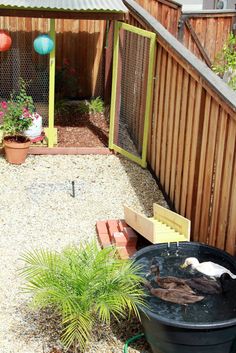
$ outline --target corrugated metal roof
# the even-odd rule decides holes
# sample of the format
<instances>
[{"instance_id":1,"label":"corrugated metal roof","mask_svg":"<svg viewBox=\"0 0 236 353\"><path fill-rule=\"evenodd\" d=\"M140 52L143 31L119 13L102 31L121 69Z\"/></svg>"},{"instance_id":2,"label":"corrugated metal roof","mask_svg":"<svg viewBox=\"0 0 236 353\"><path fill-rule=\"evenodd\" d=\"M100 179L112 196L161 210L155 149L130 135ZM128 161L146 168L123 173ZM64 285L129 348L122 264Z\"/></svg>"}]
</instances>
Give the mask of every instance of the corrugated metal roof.
<instances>
[{"instance_id":1,"label":"corrugated metal roof","mask_svg":"<svg viewBox=\"0 0 236 353\"><path fill-rule=\"evenodd\" d=\"M115 12L120 12L124 13L129 11L128 10L121 0L0 0L0 9L2 6L7 7L15 8L34 9L41 9L65 11L71 10L72 11L93 11L100 12L98 11Z\"/></svg>"}]
</instances>

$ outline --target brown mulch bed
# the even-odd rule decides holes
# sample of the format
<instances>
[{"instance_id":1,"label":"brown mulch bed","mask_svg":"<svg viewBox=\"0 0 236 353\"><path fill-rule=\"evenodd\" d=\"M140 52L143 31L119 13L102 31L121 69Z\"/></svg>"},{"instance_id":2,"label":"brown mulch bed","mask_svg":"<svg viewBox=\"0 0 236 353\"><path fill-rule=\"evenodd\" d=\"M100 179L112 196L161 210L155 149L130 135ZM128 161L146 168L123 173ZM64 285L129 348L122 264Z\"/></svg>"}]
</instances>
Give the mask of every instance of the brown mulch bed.
<instances>
[{"instance_id":1,"label":"brown mulch bed","mask_svg":"<svg viewBox=\"0 0 236 353\"><path fill-rule=\"evenodd\" d=\"M108 147L108 138L109 128L107 120L104 114L97 113L95 114L81 114L77 112L71 112L71 114L61 115L63 116L57 116L55 120L55 125L58 130L58 147Z\"/></svg>"}]
</instances>

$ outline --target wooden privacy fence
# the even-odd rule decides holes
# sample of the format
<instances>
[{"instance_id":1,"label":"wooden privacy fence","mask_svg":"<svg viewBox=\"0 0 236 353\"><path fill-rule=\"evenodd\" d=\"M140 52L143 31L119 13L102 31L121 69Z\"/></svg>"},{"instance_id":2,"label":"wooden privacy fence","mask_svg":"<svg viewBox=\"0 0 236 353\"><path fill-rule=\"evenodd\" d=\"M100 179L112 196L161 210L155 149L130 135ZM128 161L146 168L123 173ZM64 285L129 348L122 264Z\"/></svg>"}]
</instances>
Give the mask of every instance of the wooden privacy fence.
<instances>
[{"instance_id":1,"label":"wooden privacy fence","mask_svg":"<svg viewBox=\"0 0 236 353\"><path fill-rule=\"evenodd\" d=\"M230 32L234 30L234 26L236 19L236 11L221 12L217 11L212 11L205 11L193 13L182 13L179 23L178 32L178 40L182 43L193 53L198 57L207 63L208 66L211 66L216 56L221 50L228 37Z\"/></svg>"},{"instance_id":2,"label":"wooden privacy fence","mask_svg":"<svg viewBox=\"0 0 236 353\"><path fill-rule=\"evenodd\" d=\"M105 67L104 56L104 52L106 32L106 21L100 20L68 20L58 19L56 22L56 63L57 71L66 69L71 77L76 77L78 83L74 93L75 95L80 97L103 96L104 84L104 73ZM12 32L13 36L13 47L14 45L14 37L19 38L18 43L20 43L21 49L25 46L28 46L28 51L32 51L33 60L37 61L41 60L38 55L34 52L33 45L33 41L39 33L47 33L49 30L49 20L36 18L26 18L0 17L0 28ZM21 75L24 76L24 63L21 64Z\"/></svg>"},{"instance_id":3,"label":"wooden privacy fence","mask_svg":"<svg viewBox=\"0 0 236 353\"><path fill-rule=\"evenodd\" d=\"M236 10L207 10L192 12L183 12L181 4L168 0L135 0L139 4L161 23L164 27L199 58L204 61L210 66L214 60L217 54L222 48L230 32L235 30L234 25L236 21Z\"/></svg>"},{"instance_id":4,"label":"wooden privacy fence","mask_svg":"<svg viewBox=\"0 0 236 353\"><path fill-rule=\"evenodd\" d=\"M175 36L177 37L178 33L178 26L181 15L182 7L182 5L176 2L168 0L136 0L137 3L145 9L154 17L171 33Z\"/></svg>"},{"instance_id":5,"label":"wooden privacy fence","mask_svg":"<svg viewBox=\"0 0 236 353\"><path fill-rule=\"evenodd\" d=\"M236 94L203 63L192 54L158 22L135 2L131 0L125 0L126 5L130 8L129 24L151 30L157 34L157 47L155 81L153 96L153 104L152 121L149 136L148 159L151 168L159 179L175 208L178 213L192 220L192 240L207 243L226 250L235 255L236 225L236 177L236 157L235 153L236 135Z\"/></svg>"}]
</instances>

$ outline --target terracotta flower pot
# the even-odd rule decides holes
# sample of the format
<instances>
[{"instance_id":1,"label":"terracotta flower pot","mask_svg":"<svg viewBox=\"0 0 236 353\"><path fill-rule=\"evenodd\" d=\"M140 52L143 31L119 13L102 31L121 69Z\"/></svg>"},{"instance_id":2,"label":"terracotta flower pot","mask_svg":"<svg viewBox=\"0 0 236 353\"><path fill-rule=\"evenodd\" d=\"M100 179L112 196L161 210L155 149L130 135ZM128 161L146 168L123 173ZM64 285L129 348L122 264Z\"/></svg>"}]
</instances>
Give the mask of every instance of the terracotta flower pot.
<instances>
[{"instance_id":1,"label":"terracotta flower pot","mask_svg":"<svg viewBox=\"0 0 236 353\"><path fill-rule=\"evenodd\" d=\"M25 162L26 157L28 153L29 147L31 142L30 142L29 138L28 138L24 136L17 136L17 140L15 136L7 136L3 138L3 142L5 153L6 159L9 163L14 164L21 164Z\"/></svg>"}]
</instances>

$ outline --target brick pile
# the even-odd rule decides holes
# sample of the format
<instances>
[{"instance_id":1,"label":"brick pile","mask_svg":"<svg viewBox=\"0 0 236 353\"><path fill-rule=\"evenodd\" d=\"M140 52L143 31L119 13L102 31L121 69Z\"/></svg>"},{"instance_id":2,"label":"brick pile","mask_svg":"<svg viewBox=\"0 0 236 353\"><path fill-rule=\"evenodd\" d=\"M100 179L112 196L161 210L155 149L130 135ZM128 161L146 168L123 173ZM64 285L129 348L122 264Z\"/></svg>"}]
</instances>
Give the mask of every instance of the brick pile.
<instances>
[{"instance_id":1,"label":"brick pile","mask_svg":"<svg viewBox=\"0 0 236 353\"><path fill-rule=\"evenodd\" d=\"M124 220L119 219L117 220L111 220L97 221L96 226L98 237L99 242L102 248L104 248L112 245L116 246L119 256L123 259L127 259L135 254L137 250L137 243L138 237L136 232L132 228L128 226Z\"/></svg>"}]
</instances>

